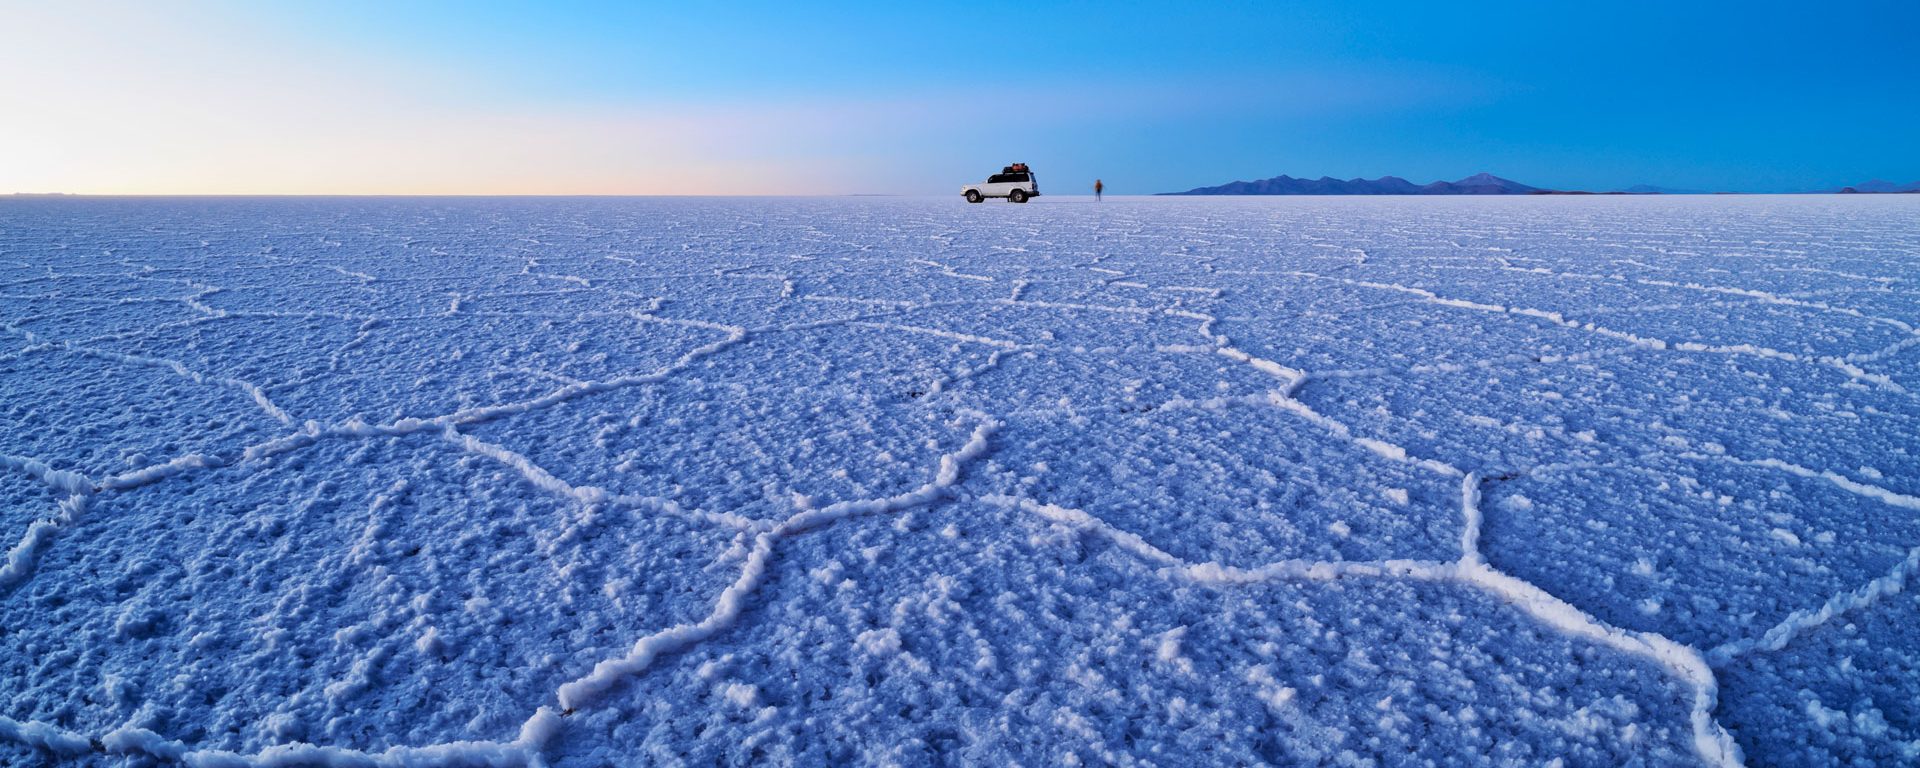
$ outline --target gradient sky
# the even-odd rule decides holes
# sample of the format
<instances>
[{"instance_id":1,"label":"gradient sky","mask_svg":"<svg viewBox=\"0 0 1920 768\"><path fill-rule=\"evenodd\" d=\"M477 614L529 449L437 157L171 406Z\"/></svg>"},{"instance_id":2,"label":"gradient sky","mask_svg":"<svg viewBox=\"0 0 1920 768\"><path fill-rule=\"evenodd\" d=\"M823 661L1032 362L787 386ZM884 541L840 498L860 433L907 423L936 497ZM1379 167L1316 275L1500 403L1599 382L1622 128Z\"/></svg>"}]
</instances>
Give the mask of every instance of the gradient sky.
<instances>
[{"instance_id":1,"label":"gradient sky","mask_svg":"<svg viewBox=\"0 0 1920 768\"><path fill-rule=\"evenodd\" d=\"M1100 176L1114 193L1150 193L1275 175L1404 176L1418 183L1486 171L1544 187L1608 189L1643 183L1679 188L1777 191L1834 187L1875 178L1920 181L1920 2L1280 3L976 2L931 9L908 3L329 2L0 2L0 192L147 193L577 194L950 193L1015 159L1032 164L1048 193L1078 192Z\"/></svg>"}]
</instances>

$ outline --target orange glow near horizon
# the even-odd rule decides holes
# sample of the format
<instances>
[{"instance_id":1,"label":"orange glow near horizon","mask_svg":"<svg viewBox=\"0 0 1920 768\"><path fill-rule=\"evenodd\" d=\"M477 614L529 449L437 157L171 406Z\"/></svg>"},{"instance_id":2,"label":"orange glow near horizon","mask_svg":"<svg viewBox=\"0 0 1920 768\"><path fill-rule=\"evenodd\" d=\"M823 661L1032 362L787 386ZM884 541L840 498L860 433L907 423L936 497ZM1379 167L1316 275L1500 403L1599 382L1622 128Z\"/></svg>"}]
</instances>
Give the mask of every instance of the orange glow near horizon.
<instances>
[{"instance_id":1,"label":"orange glow near horizon","mask_svg":"<svg viewBox=\"0 0 1920 768\"><path fill-rule=\"evenodd\" d=\"M463 83L266 37L258 30L214 14L194 18L170 9L132 5L98 13L30 6L9 10L13 22L0 29L0 193L148 194L813 194L873 190L820 187L821 172L849 158L784 153L779 164L754 161L772 151L790 149L828 116L826 110L767 114L705 105L662 105L655 110L552 109L531 117L463 95Z\"/></svg>"}]
</instances>

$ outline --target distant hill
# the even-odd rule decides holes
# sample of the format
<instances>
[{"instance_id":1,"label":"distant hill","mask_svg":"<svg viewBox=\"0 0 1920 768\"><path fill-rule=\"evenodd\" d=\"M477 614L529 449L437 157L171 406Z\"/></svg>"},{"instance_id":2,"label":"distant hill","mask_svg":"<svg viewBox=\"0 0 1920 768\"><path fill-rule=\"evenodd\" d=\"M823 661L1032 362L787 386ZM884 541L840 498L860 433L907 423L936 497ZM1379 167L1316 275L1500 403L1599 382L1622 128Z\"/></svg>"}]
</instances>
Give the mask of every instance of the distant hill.
<instances>
[{"instance_id":1,"label":"distant hill","mask_svg":"<svg viewBox=\"0 0 1920 768\"><path fill-rule=\"evenodd\" d=\"M1394 175L1371 180L1359 178L1344 180L1324 176L1318 179L1300 179L1285 175L1257 181L1237 181L1217 186L1197 188L1183 192L1161 193L1167 195L1498 195L1545 193L1551 191L1527 185L1482 172L1456 181L1437 181L1420 186Z\"/></svg>"},{"instance_id":2,"label":"distant hill","mask_svg":"<svg viewBox=\"0 0 1920 768\"><path fill-rule=\"evenodd\" d=\"M1543 188L1530 186L1482 172L1453 182L1435 182L1422 188L1425 194L1528 194L1547 191Z\"/></svg>"},{"instance_id":3,"label":"distant hill","mask_svg":"<svg viewBox=\"0 0 1920 768\"><path fill-rule=\"evenodd\" d=\"M1876 179L1870 181L1833 190L1824 190L1828 192L1845 194L1866 193L1878 194L1887 193L1915 193L1920 192L1920 181L1903 184L1898 184L1882 180Z\"/></svg>"}]
</instances>

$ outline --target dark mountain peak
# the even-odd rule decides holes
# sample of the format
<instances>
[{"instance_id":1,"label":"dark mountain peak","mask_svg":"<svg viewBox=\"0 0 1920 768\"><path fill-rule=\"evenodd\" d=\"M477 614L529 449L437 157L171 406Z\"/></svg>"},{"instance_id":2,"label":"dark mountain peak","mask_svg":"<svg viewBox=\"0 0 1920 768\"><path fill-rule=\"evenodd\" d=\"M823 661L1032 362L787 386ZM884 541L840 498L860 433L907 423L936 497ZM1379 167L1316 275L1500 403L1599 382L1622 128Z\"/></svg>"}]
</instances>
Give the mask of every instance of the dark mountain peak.
<instances>
[{"instance_id":1,"label":"dark mountain peak","mask_svg":"<svg viewBox=\"0 0 1920 768\"><path fill-rule=\"evenodd\" d=\"M1529 193L1540 189L1496 176L1486 172L1481 172L1451 183L1460 187L1495 187L1508 190L1517 193Z\"/></svg>"}]
</instances>

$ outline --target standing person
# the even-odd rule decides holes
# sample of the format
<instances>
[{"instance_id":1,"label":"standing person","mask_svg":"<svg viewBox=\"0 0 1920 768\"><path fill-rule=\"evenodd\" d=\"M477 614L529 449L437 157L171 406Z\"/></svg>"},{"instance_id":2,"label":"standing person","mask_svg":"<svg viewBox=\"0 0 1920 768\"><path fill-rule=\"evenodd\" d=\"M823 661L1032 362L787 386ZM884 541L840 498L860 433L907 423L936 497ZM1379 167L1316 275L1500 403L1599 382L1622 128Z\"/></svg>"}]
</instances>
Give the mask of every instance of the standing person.
<instances>
[{"instance_id":1,"label":"standing person","mask_svg":"<svg viewBox=\"0 0 1920 768\"><path fill-rule=\"evenodd\" d=\"M1103 192L1104 186L1103 182L1100 179L1096 179L1093 189L1095 193L1096 201L1100 201Z\"/></svg>"}]
</instances>

